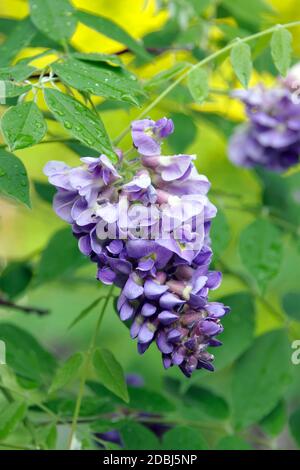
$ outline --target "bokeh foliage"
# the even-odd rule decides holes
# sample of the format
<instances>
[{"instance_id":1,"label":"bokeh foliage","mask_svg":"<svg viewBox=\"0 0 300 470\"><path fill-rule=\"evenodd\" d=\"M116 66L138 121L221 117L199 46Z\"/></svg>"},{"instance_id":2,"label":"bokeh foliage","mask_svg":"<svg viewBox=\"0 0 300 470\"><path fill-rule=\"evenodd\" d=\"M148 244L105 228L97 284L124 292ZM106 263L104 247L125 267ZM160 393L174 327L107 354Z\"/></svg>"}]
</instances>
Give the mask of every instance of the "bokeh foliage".
<instances>
[{"instance_id":1,"label":"bokeh foliage","mask_svg":"<svg viewBox=\"0 0 300 470\"><path fill-rule=\"evenodd\" d=\"M290 64L291 38L286 29L276 29L270 45L270 35L260 37L249 44L237 42L230 54L223 54L179 83L150 113L154 119L166 115L173 118L177 130L166 143L165 152L197 154L197 166L212 182L211 198L220 210L212 228L215 267L224 271L224 282L214 296L231 306L232 312L224 321L223 346L216 353L216 373L200 371L187 381L176 370L164 371L157 351L150 349L142 358L115 313L113 295L106 301L108 289L96 282L94 268L80 254L68 228L54 215L51 206L53 193L42 173L43 165L52 158L76 165L81 155L96 155L102 151L115 159L111 142L158 96L188 68L231 43L237 37L242 39L277 24L298 20L297 1L232 0L116 0L110 3L103 0L69 1L11 0L0 5L0 79L6 83L6 105L1 106L3 140L0 149L1 229L0 338L6 345L6 365L0 365L0 448L66 448L81 376L86 373L88 380L82 400L73 447L80 443L82 449L114 448L119 445L103 441L100 435L113 429L118 430L125 449L208 449L289 448L299 446L300 412L300 366L291 363L293 341L300 338L299 287L300 174L297 169L284 175L238 169L228 161L227 142L234 128L244 118L240 104L227 95L234 88L263 82L271 86L279 73L285 73ZM87 368L86 353L97 317L106 302L106 313ZM131 373L141 374L146 382L142 388L127 387L124 376ZM293 64L299 60L298 27L293 29ZM156 422L168 429L160 440L152 431L154 414ZM123 149L130 147L127 134L122 142Z\"/></svg>"}]
</instances>

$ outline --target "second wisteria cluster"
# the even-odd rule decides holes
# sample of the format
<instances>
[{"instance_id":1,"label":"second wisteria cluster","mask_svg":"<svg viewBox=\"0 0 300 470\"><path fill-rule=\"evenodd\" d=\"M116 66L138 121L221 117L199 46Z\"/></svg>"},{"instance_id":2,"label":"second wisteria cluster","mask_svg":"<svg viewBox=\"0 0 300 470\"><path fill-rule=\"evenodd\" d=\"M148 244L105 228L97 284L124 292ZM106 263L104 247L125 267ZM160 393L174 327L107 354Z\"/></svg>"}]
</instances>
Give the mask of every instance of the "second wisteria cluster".
<instances>
[{"instance_id":1,"label":"second wisteria cluster","mask_svg":"<svg viewBox=\"0 0 300 470\"><path fill-rule=\"evenodd\" d=\"M297 75L294 79L292 70L286 80L279 79L272 88L267 88L262 84L248 90L236 90L231 95L244 103L248 120L245 124L239 126L231 138L229 145L229 156L232 162L239 166L248 168L257 167L263 167L270 171L282 172L299 163L300 149L300 115L299 82Z\"/></svg>"},{"instance_id":2,"label":"second wisteria cluster","mask_svg":"<svg viewBox=\"0 0 300 470\"><path fill-rule=\"evenodd\" d=\"M57 190L54 200L54 209L59 216L71 225L81 252L98 265L97 278L105 284L113 284L121 289L117 304L120 319L130 323L130 336L137 339L138 350L142 355L154 341L162 355L164 367L178 366L188 378L194 370L204 368L213 371L213 356L207 349L221 344L217 337L222 331L221 319L230 309L219 302L209 302L210 291L219 288L222 273L210 270L212 254L209 233L212 219L216 216L216 209L207 196L210 186L208 179L199 174L194 164L195 156L187 155L163 156L161 152L163 139L175 130L171 119L163 118L157 121L145 119L132 122L133 158L125 160L120 150L116 151L120 162L114 167L105 155L81 158L81 166L73 168L61 162L52 161L45 166L45 173Z\"/></svg>"}]
</instances>

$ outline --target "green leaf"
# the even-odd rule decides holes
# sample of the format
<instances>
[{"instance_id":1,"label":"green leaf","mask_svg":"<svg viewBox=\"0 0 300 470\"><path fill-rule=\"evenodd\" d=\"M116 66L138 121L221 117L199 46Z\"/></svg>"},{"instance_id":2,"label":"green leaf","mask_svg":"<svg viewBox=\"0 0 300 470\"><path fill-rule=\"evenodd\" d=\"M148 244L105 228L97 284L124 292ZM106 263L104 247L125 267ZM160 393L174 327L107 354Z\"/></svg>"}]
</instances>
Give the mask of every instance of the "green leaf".
<instances>
[{"instance_id":1,"label":"green leaf","mask_svg":"<svg viewBox=\"0 0 300 470\"><path fill-rule=\"evenodd\" d=\"M77 22L76 18L74 15L75 10L71 5L68 0L29 0L31 17L32 21L39 30L52 40L62 42L62 41L70 38L73 34L75 30Z\"/></svg>"},{"instance_id":2,"label":"green leaf","mask_svg":"<svg viewBox=\"0 0 300 470\"><path fill-rule=\"evenodd\" d=\"M36 68L25 64L16 64L16 65L9 67L4 67L0 68L0 80L9 80L22 81L29 77L33 72Z\"/></svg>"},{"instance_id":3,"label":"green leaf","mask_svg":"<svg viewBox=\"0 0 300 470\"><path fill-rule=\"evenodd\" d=\"M289 422L290 431L298 446L299 448L300 446L300 408L299 408L295 410L290 417Z\"/></svg>"},{"instance_id":4,"label":"green leaf","mask_svg":"<svg viewBox=\"0 0 300 470\"><path fill-rule=\"evenodd\" d=\"M286 29L280 26L274 32L271 39L271 52L274 63L277 69L282 76L286 76L288 70L291 64L292 56L292 34Z\"/></svg>"},{"instance_id":5,"label":"green leaf","mask_svg":"<svg viewBox=\"0 0 300 470\"><path fill-rule=\"evenodd\" d=\"M282 304L284 309L288 316L294 320L299 321L300 321L300 292L290 292L286 294L285 294L282 300Z\"/></svg>"},{"instance_id":6,"label":"green leaf","mask_svg":"<svg viewBox=\"0 0 300 470\"><path fill-rule=\"evenodd\" d=\"M231 16L236 17L241 23L245 22L248 27L248 23L249 24L255 27L254 31L255 31L264 15L267 13L274 13L272 6L264 0L252 0L246 3L245 0L234 0L236 1L228 0L222 0L222 6L227 8L226 9L230 12Z\"/></svg>"},{"instance_id":7,"label":"green leaf","mask_svg":"<svg viewBox=\"0 0 300 470\"><path fill-rule=\"evenodd\" d=\"M77 11L76 14L78 20L82 23L100 33L110 38L127 46L130 50L143 59L147 60L151 59L151 55L147 53L143 46L131 36L121 27L111 20L107 18L97 15L91 14L87 12L83 11Z\"/></svg>"},{"instance_id":8,"label":"green leaf","mask_svg":"<svg viewBox=\"0 0 300 470\"><path fill-rule=\"evenodd\" d=\"M79 250L78 245L69 228L63 228L54 234L47 245L42 254L37 273L37 282L48 282L57 278L63 275L67 272L75 269L83 263L85 259Z\"/></svg>"},{"instance_id":9,"label":"green leaf","mask_svg":"<svg viewBox=\"0 0 300 470\"><path fill-rule=\"evenodd\" d=\"M227 403L224 399L213 392L204 388L194 385L192 385L184 395L184 401L190 404L199 411L213 418L221 420L227 419L229 415L229 407Z\"/></svg>"},{"instance_id":10,"label":"green leaf","mask_svg":"<svg viewBox=\"0 0 300 470\"><path fill-rule=\"evenodd\" d=\"M76 376L83 362L83 356L81 353L77 353L72 356L57 370L50 388L48 393L53 393L69 384Z\"/></svg>"},{"instance_id":11,"label":"green leaf","mask_svg":"<svg viewBox=\"0 0 300 470\"><path fill-rule=\"evenodd\" d=\"M238 79L244 88L247 88L251 76L252 70L251 50L249 45L243 42L239 42L231 49L231 53L230 55L231 59L231 63Z\"/></svg>"},{"instance_id":12,"label":"green leaf","mask_svg":"<svg viewBox=\"0 0 300 470\"><path fill-rule=\"evenodd\" d=\"M103 296L101 296L96 299L89 305L80 312L78 316L72 321L68 328L69 329L70 329L86 317L99 303L103 298Z\"/></svg>"},{"instance_id":13,"label":"green leaf","mask_svg":"<svg viewBox=\"0 0 300 470\"><path fill-rule=\"evenodd\" d=\"M89 147L93 148L99 152L105 154L113 163L117 163L117 157L112 148L112 146L101 119L97 116L85 106L75 99L56 90L50 89L45 89L44 92L46 102L50 110L58 121L62 123L65 128L76 138Z\"/></svg>"},{"instance_id":14,"label":"green leaf","mask_svg":"<svg viewBox=\"0 0 300 470\"><path fill-rule=\"evenodd\" d=\"M188 75L188 86L191 94L196 103L202 104L208 96L209 90L208 75L206 70L202 68L198 68L191 71Z\"/></svg>"},{"instance_id":15,"label":"green leaf","mask_svg":"<svg viewBox=\"0 0 300 470\"><path fill-rule=\"evenodd\" d=\"M24 102L8 109L2 117L1 126L3 135L11 150L22 149L36 144L42 140L47 130L46 123L41 112L35 103L33 102Z\"/></svg>"},{"instance_id":16,"label":"green leaf","mask_svg":"<svg viewBox=\"0 0 300 470\"><path fill-rule=\"evenodd\" d=\"M218 208L217 216L214 218L212 226L210 235L212 240L212 247L215 259L219 258L223 253L229 243L231 235L230 230L229 224L225 215L223 211Z\"/></svg>"},{"instance_id":17,"label":"green leaf","mask_svg":"<svg viewBox=\"0 0 300 470\"><path fill-rule=\"evenodd\" d=\"M43 450L55 450L56 446L57 436L57 430L55 424L51 424L46 426L45 425L37 427L36 428L36 439L40 446Z\"/></svg>"},{"instance_id":18,"label":"green leaf","mask_svg":"<svg viewBox=\"0 0 300 470\"><path fill-rule=\"evenodd\" d=\"M129 102L136 105L139 105L138 95L142 93L135 76L129 74L120 68L108 68L104 65L97 66L70 58L59 62L52 63L52 69L61 79L64 83L81 91L98 96L102 96L106 98L121 101Z\"/></svg>"},{"instance_id":19,"label":"green leaf","mask_svg":"<svg viewBox=\"0 0 300 470\"><path fill-rule=\"evenodd\" d=\"M221 298L220 301L226 305L230 306L231 310L228 315L222 318L222 323L224 327L224 331L219 338L224 345L222 348L214 348L213 353L215 357L215 367L217 371L231 364L248 349L254 339L255 325L255 308L253 298L247 293L242 292Z\"/></svg>"},{"instance_id":20,"label":"green leaf","mask_svg":"<svg viewBox=\"0 0 300 470\"><path fill-rule=\"evenodd\" d=\"M70 142L66 142L66 146L79 156L83 157L87 155L97 158L99 156L99 152L90 148L83 144L77 141L68 141Z\"/></svg>"},{"instance_id":21,"label":"green leaf","mask_svg":"<svg viewBox=\"0 0 300 470\"><path fill-rule=\"evenodd\" d=\"M105 349L99 348L94 352L93 362L94 366L97 376L100 381L105 387L116 395L121 398L128 403L129 399L128 392L123 370L121 366L110 351Z\"/></svg>"},{"instance_id":22,"label":"green leaf","mask_svg":"<svg viewBox=\"0 0 300 470\"><path fill-rule=\"evenodd\" d=\"M80 412L81 417L97 416L101 414L111 413L114 409L112 405L105 399L99 397L85 396L84 398L83 396ZM68 417L68 418L73 416L76 403L76 396L72 396L62 397L52 400L46 402L45 404L50 410L59 415L63 417Z\"/></svg>"},{"instance_id":23,"label":"green leaf","mask_svg":"<svg viewBox=\"0 0 300 470\"><path fill-rule=\"evenodd\" d=\"M258 285L263 292L269 282L278 274L280 267L282 255L282 244L281 235L278 229L268 221L260 219L257 219L243 230L240 237L240 243L239 248L241 259L244 265L256 280Z\"/></svg>"},{"instance_id":24,"label":"green leaf","mask_svg":"<svg viewBox=\"0 0 300 470\"><path fill-rule=\"evenodd\" d=\"M55 188L51 185L50 184L38 181L34 181L34 188L37 193L41 199L48 203L52 204L53 200L53 198L56 192Z\"/></svg>"},{"instance_id":25,"label":"green leaf","mask_svg":"<svg viewBox=\"0 0 300 470\"><path fill-rule=\"evenodd\" d=\"M17 27L18 21L17 19L7 18L0 18L0 27L1 33L7 36L8 35L12 32L13 28Z\"/></svg>"},{"instance_id":26,"label":"green leaf","mask_svg":"<svg viewBox=\"0 0 300 470\"><path fill-rule=\"evenodd\" d=\"M184 114L178 113L172 113L170 117L171 117L174 123L175 129L184 129L184 132L174 132L168 137L168 141L173 151L177 153L182 153L191 145L192 145L195 140L197 133L197 128L192 118Z\"/></svg>"},{"instance_id":27,"label":"green leaf","mask_svg":"<svg viewBox=\"0 0 300 470\"><path fill-rule=\"evenodd\" d=\"M116 55L112 54L94 53L83 53L75 52L70 55L76 59L77 59L88 62L104 62L117 67L123 67L124 65L120 58Z\"/></svg>"},{"instance_id":28,"label":"green leaf","mask_svg":"<svg viewBox=\"0 0 300 470\"><path fill-rule=\"evenodd\" d=\"M124 446L125 450L152 450L159 449L160 445L158 440L154 434L148 429L144 426L140 424L133 421L127 421L123 423L118 428L120 432Z\"/></svg>"},{"instance_id":29,"label":"green leaf","mask_svg":"<svg viewBox=\"0 0 300 470\"><path fill-rule=\"evenodd\" d=\"M32 270L28 263L24 262L12 262L5 268L1 274L0 279L0 290L5 293L8 297L12 299L16 297L20 294L25 291L29 284L31 280L33 275Z\"/></svg>"},{"instance_id":30,"label":"green leaf","mask_svg":"<svg viewBox=\"0 0 300 470\"><path fill-rule=\"evenodd\" d=\"M166 82L170 81L171 79L175 77L182 72L187 68L187 62L179 62L172 66L172 67L162 71L157 74L153 77L148 80L144 86L145 90L150 90L157 87L162 85Z\"/></svg>"},{"instance_id":31,"label":"green leaf","mask_svg":"<svg viewBox=\"0 0 300 470\"><path fill-rule=\"evenodd\" d=\"M6 438L14 429L19 422L24 418L26 411L27 407L26 407L25 403L15 402L13 403L7 404L1 409L0 414L0 439L2 440Z\"/></svg>"},{"instance_id":32,"label":"green leaf","mask_svg":"<svg viewBox=\"0 0 300 470\"><path fill-rule=\"evenodd\" d=\"M0 98L4 97L5 98L10 98L19 96L30 91L32 87L30 86L32 85L20 85L11 81L4 81L0 93ZM2 93L2 89L3 91L5 93Z\"/></svg>"},{"instance_id":33,"label":"green leaf","mask_svg":"<svg viewBox=\"0 0 300 470\"><path fill-rule=\"evenodd\" d=\"M30 43L36 33L36 30L34 26L31 22L29 18L25 18L17 23L16 27L12 31L5 41L0 47L0 66L8 65L17 54L25 47Z\"/></svg>"},{"instance_id":34,"label":"green leaf","mask_svg":"<svg viewBox=\"0 0 300 470\"><path fill-rule=\"evenodd\" d=\"M205 441L199 431L193 428L184 426L177 426L172 429L166 432L163 437L162 449L167 450L203 450L207 449L207 445Z\"/></svg>"},{"instance_id":35,"label":"green leaf","mask_svg":"<svg viewBox=\"0 0 300 470\"><path fill-rule=\"evenodd\" d=\"M269 413L271 412L285 392L286 387L290 379L290 368L291 364L290 359L291 354L289 341L284 330L277 330L265 334L257 338L253 343L251 347L240 359L237 363L234 372L232 387L232 394L233 416L237 429L241 429L259 421Z\"/></svg>"},{"instance_id":36,"label":"green leaf","mask_svg":"<svg viewBox=\"0 0 300 470\"><path fill-rule=\"evenodd\" d=\"M140 410L146 413L165 413L170 412L174 410L174 405L163 395L155 391L151 390L145 388L129 387L129 398L130 396L129 406L131 409L135 409Z\"/></svg>"},{"instance_id":37,"label":"green leaf","mask_svg":"<svg viewBox=\"0 0 300 470\"><path fill-rule=\"evenodd\" d=\"M198 15L201 15L208 7L212 5L212 0L191 0L191 2L195 11Z\"/></svg>"},{"instance_id":38,"label":"green leaf","mask_svg":"<svg viewBox=\"0 0 300 470\"><path fill-rule=\"evenodd\" d=\"M94 394L99 398L105 399L106 400L114 404L122 404L123 406L123 400L117 396L109 390L103 385L98 382L89 380L86 383L87 385Z\"/></svg>"},{"instance_id":39,"label":"green leaf","mask_svg":"<svg viewBox=\"0 0 300 470\"><path fill-rule=\"evenodd\" d=\"M230 435L232 436L227 436L223 438L217 443L216 450L252 450L252 447L242 438L236 435Z\"/></svg>"},{"instance_id":40,"label":"green leaf","mask_svg":"<svg viewBox=\"0 0 300 470\"><path fill-rule=\"evenodd\" d=\"M285 404L282 399L276 406L260 423L260 425L264 432L274 437L280 434L285 426L286 420L286 409Z\"/></svg>"},{"instance_id":41,"label":"green leaf","mask_svg":"<svg viewBox=\"0 0 300 470\"><path fill-rule=\"evenodd\" d=\"M30 200L29 189L29 182L26 170L21 160L12 154L9 153L2 149L0 149L0 192L3 192L4 194L13 198L29 207L31 206Z\"/></svg>"},{"instance_id":42,"label":"green leaf","mask_svg":"<svg viewBox=\"0 0 300 470\"><path fill-rule=\"evenodd\" d=\"M14 325L6 323L0 323L0 340L4 341L6 345L6 357L7 365L20 377L32 381L35 386L40 385L49 379L56 367L56 362L53 356L48 352L38 343L34 337L24 330Z\"/></svg>"}]
</instances>

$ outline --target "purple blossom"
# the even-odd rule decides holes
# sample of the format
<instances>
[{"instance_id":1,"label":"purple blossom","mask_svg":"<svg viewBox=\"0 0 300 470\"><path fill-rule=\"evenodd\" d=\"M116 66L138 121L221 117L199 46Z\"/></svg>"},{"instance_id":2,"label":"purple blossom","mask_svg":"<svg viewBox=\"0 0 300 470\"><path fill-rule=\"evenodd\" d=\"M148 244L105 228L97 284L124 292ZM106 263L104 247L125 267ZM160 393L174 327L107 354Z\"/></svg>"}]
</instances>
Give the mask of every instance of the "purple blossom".
<instances>
[{"instance_id":1,"label":"purple blossom","mask_svg":"<svg viewBox=\"0 0 300 470\"><path fill-rule=\"evenodd\" d=\"M135 121L132 125L132 135L134 144L141 156L141 167L134 173L132 178L120 181L122 169L121 161L116 171L104 154L97 158L83 158L81 167L72 168L60 162L50 162L46 165L45 172L57 191L54 201L54 209L61 218L71 224L81 252L97 264L97 279L106 284L114 284L121 289L117 304L117 309L121 320L130 322L130 335L137 340L138 352L143 354L152 344L156 344L162 355L164 368L177 365L188 378L194 370L202 368L213 370L213 355L206 350L221 344L215 337L222 332L221 318L230 310L221 303L208 301L210 291L218 288L221 281L221 273L209 269L212 255L209 233L212 219L216 216L216 209L206 196L211 185L205 176L199 174L193 162L196 157L188 155L160 156L161 139L173 131L173 122L165 118L156 122L149 120Z\"/></svg>"},{"instance_id":2,"label":"purple blossom","mask_svg":"<svg viewBox=\"0 0 300 470\"><path fill-rule=\"evenodd\" d=\"M292 91L284 82L279 84L274 88L268 89L261 85L249 90L239 90L235 91L233 96L239 99L245 104L248 121L245 125L239 126L229 142L229 156L232 162L239 166L249 167L262 166L268 169L279 172L285 171L291 166L299 163L300 147L300 104L295 99Z\"/></svg>"},{"instance_id":3,"label":"purple blossom","mask_svg":"<svg viewBox=\"0 0 300 470\"><path fill-rule=\"evenodd\" d=\"M150 119L145 119L141 120L133 121L131 125L132 137L134 145L138 151L142 155L149 156L153 156L160 155L161 147L161 140L169 136L174 130L174 126L172 120L166 118L162 118L157 121L154 121Z\"/></svg>"}]
</instances>

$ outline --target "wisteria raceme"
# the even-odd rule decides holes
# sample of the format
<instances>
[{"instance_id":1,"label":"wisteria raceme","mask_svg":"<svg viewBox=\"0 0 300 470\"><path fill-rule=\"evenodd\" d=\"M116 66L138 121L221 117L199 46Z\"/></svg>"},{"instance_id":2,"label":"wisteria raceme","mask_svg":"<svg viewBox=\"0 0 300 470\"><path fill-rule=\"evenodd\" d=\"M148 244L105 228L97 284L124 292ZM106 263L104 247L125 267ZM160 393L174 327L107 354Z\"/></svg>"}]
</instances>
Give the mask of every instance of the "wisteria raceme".
<instances>
[{"instance_id":1,"label":"wisteria raceme","mask_svg":"<svg viewBox=\"0 0 300 470\"><path fill-rule=\"evenodd\" d=\"M61 162L49 162L45 168L45 173L57 190L54 200L54 209L61 218L72 225L73 234L78 240L79 250L98 265L97 278L105 284L114 284L122 289L116 306L122 321L130 322L130 333L132 338L137 338L139 352L143 354L154 341L162 354L164 367L178 366L188 378L195 369L204 368L213 371L213 355L206 350L210 346L217 346L221 344L215 337L223 331L220 320L230 309L222 304L208 301L209 293L220 285L221 273L209 269L212 256L209 234L211 221L216 216L216 209L207 196L210 184L206 177L199 174L193 162L195 157L190 155L162 156L161 151L162 139L174 131L172 120L164 118L155 122L149 119L132 122L132 136L140 167L129 180L122 176L122 152L118 151L119 163L115 169L105 155L95 158L81 158L82 165L73 169Z\"/></svg>"},{"instance_id":2,"label":"wisteria raceme","mask_svg":"<svg viewBox=\"0 0 300 470\"><path fill-rule=\"evenodd\" d=\"M229 156L232 162L239 166L250 167L261 166L274 171L281 172L286 170L299 162L300 148L300 106L299 99L295 96L295 91L290 85L289 80L278 82L277 87L267 88L262 85L256 87L249 90L236 90L233 94L234 97L238 98L245 104L248 120L246 124L239 126L229 142Z\"/></svg>"}]
</instances>

